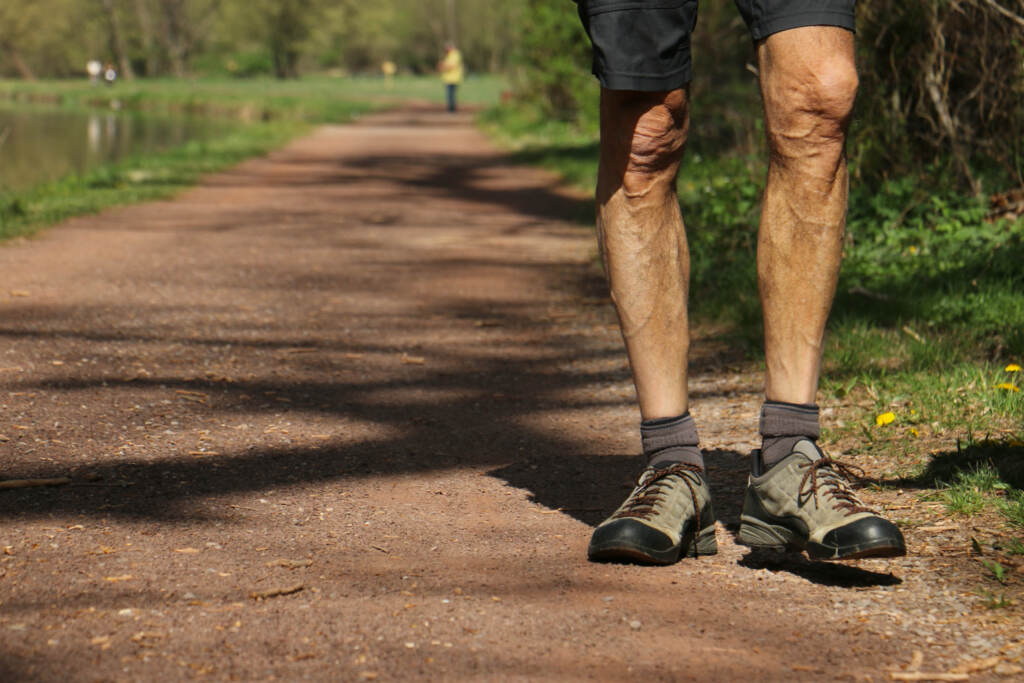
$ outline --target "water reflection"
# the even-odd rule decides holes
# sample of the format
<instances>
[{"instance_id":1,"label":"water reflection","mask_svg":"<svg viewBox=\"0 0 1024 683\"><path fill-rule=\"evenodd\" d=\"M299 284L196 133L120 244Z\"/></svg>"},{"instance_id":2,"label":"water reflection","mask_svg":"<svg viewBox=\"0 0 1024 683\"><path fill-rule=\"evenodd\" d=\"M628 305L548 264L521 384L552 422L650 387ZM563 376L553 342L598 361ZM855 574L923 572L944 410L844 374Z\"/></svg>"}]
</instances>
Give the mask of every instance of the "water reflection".
<instances>
[{"instance_id":1,"label":"water reflection","mask_svg":"<svg viewBox=\"0 0 1024 683\"><path fill-rule=\"evenodd\" d=\"M0 107L0 190L18 190L135 155L142 155L182 144L188 141L208 139L224 132L231 125L228 121L190 117L147 116L122 112L84 112L49 109Z\"/></svg>"}]
</instances>

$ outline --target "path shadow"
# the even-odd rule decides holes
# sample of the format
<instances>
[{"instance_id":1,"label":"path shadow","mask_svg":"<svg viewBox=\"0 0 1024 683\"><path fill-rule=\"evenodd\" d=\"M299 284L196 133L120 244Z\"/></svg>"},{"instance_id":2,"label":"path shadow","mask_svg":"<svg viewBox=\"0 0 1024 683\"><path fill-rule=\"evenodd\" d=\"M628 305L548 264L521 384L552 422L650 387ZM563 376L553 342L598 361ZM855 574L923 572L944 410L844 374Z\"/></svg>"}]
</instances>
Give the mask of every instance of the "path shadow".
<instances>
[{"instance_id":1,"label":"path shadow","mask_svg":"<svg viewBox=\"0 0 1024 683\"><path fill-rule=\"evenodd\" d=\"M956 449L932 453L923 471L917 476L886 480L877 480L872 482L882 485L913 489L934 489L953 483L956 479L959 473L968 473L983 468L989 468L995 471L1002 481L1014 488L1024 491L1024 446L1016 445L1007 442L986 439L965 445L958 443Z\"/></svg>"},{"instance_id":2,"label":"path shadow","mask_svg":"<svg viewBox=\"0 0 1024 683\"><path fill-rule=\"evenodd\" d=\"M877 572L852 565L811 560L800 554L755 550L751 550L737 563L743 567L756 570L765 569L774 572L786 572L820 585L850 588L899 585L903 581L890 573Z\"/></svg>"},{"instance_id":3,"label":"path shadow","mask_svg":"<svg viewBox=\"0 0 1024 683\"><path fill-rule=\"evenodd\" d=\"M513 486L530 491L532 501L560 511L594 528L619 506L632 489L645 464L643 457L635 454L620 454L611 456L581 456L543 460L529 457L487 472ZM748 470L748 457L734 451L715 449L705 451L705 463L715 511L719 522L732 532L737 529Z\"/></svg>"}]
</instances>

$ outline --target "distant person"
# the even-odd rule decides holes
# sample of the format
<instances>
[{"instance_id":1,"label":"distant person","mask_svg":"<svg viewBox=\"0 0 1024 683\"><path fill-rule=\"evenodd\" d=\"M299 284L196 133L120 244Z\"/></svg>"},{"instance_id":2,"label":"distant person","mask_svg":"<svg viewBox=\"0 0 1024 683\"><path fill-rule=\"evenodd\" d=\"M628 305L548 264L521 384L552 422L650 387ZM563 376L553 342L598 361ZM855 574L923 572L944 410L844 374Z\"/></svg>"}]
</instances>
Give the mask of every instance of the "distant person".
<instances>
[{"instance_id":1,"label":"distant person","mask_svg":"<svg viewBox=\"0 0 1024 683\"><path fill-rule=\"evenodd\" d=\"M464 69L462 55L451 41L445 44L445 53L438 66L441 78L446 87L447 112L456 112L456 91L458 86L464 78Z\"/></svg>"},{"instance_id":2,"label":"distant person","mask_svg":"<svg viewBox=\"0 0 1024 683\"><path fill-rule=\"evenodd\" d=\"M113 64L108 62L105 67L103 72L104 80L108 85L113 85L117 78L117 72Z\"/></svg>"},{"instance_id":3,"label":"distant person","mask_svg":"<svg viewBox=\"0 0 1024 683\"><path fill-rule=\"evenodd\" d=\"M103 66L100 61L94 59L88 61L86 67L86 71L89 77L91 83L95 84L99 82L99 78L103 71Z\"/></svg>"},{"instance_id":4,"label":"distant person","mask_svg":"<svg viewBox=\"0 0 1024 683\"><path fill-rule=\"evenodd\" d=\"M394 87L393 79L397 71L397 66L392 60L386 60L381 65L381 69L388 87L390 89Z\"/></svg>"}]
</instances>

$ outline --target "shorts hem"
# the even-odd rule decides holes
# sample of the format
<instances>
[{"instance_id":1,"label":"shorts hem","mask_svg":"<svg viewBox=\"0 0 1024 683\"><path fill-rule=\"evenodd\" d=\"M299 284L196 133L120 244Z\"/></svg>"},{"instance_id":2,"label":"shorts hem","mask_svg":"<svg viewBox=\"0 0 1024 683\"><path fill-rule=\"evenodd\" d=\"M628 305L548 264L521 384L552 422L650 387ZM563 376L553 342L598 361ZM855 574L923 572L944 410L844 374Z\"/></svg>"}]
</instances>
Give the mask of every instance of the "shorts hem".
<instances>
[{"instance_id":1,"label":"shorts hem","mask_svg":"<svg viewBox=\"0 0 1024 683\"><path fill-rule=\"evenodd\" d=\"M608 90L641 91L651 92L675 90L684 86L692 81L692 70L689 66L670 74L654 76L649 75L625 73L595 73L602 87Z\"/></svg>"},{"instance_id":2,"label":"shorts hem","mask_svg":"<svg viewBox=\"0 0 1024 683\"><path fill-rule=\"evenodd\" d=\"M815 10L815 11L776 17L757 23L750 27L752 38L756 41L786 30L810 26L834 26L855 32L855 18L853 14L844 12Z\"/></svg>"},{"instance_id":3,"label":"shorts hem","mask_svg":"<svg viewBox=\"0 0 1024 683\"><path fill-rule=\"evenodd\" d=\"M600 3L591 3L587 5L587 15L591 17L601 14L611 12L634 10L672 10L679 9L686 5L689 0L662 0L661 2L653 3L648 0L644 1L632 0L621 0L616 2Z\"/></svg>"}]
</instances>

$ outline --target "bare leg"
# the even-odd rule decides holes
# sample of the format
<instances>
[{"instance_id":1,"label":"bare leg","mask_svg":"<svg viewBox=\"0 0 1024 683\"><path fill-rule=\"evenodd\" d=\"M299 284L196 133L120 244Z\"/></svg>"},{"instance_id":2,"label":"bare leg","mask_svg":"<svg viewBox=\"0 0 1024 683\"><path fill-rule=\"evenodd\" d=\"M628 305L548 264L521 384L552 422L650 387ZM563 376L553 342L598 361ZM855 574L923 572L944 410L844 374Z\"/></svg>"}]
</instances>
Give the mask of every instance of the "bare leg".
<instances>
[{"instance_id":1,"label":"bare leg","mask_svg":"<svg viewBox=\"0 0 1024 683\"><path fill-rule=\"evenodd\" d=\"M681 415L688 409L687 386L687 360L689 341L687 310L689 255L675 188L675 180L686 139L688 124L688 102L686 90L653 93L603 90L601 101L601 154L597 195L599 236L603 258L635 382L642 417L648 420Z\"/></svg>"},{"instance_id":2,"label":"bare leg","mask_svg":"<svg viewBox=\"0 0 1024 683\"><path fill-rule=\"evenodd\" d=\"M628 354L642 414L641 433L647 467L624 503L595 529L588 546L589 559L670 564L685 556L711 555L717 552L714 515L693 419L687 415L687 361L689 342L687 311L689 254L674 184L686 139L688 120L687 93L683 90L651 93L604 90L601 103L601 155L598 186L598 226L605 265Z\"/></svg>"},{"instance_id":3,"label":"bare leg","mask_svg":"<svg viewBox=\"0 0 1024 683\"><path fill-rule=\"evenodd\" d=\"M758 278L764 316L767 372L765 389L768 400L802 404L814 403L819 378L825 325L835 292L840 262L847 204L848 178L844 150L845 136L857 86L852 32L835 27L806 27L773 34L758 45L762 95L771 156L758 242Z\"/></svg>"}]
</instances>

